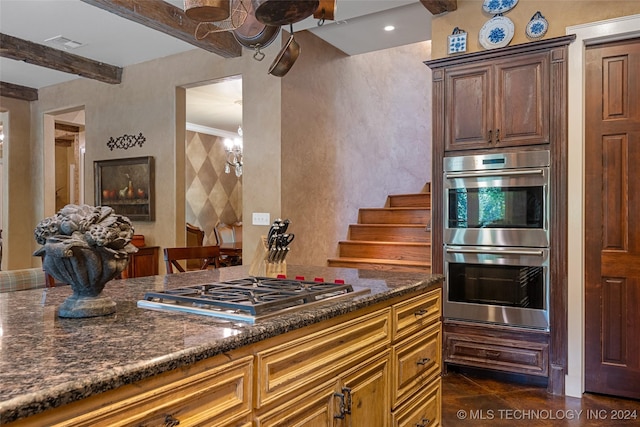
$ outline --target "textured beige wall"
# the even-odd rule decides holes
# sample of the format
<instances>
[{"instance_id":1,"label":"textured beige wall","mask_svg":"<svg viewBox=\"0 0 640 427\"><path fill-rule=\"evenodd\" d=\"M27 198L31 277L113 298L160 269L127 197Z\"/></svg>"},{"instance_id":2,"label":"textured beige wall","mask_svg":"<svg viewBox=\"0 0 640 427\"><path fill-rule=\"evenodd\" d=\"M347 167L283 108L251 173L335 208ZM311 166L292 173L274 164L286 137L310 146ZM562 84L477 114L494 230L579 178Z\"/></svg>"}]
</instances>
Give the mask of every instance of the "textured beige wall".
<instances>
[{"instance_id":1,"label":"textured beige wall","mask_svg":"<svg viewBox=\"0 0 640 427\"><path fill-rule=\"evenodd\" d=\"M184 103L185 91L179 87L239 75L243 76L244 117L248 118L244 127L245 171L243 178L245 186L243 207L245 212L260 211L280 212L280 186L264 186L263 175L279 176L280 164L279 152L280 140L280 80L268 75L269 61L257 62L247 50L241 58L225 59L201 50L195 49L185 53L129 67L124 70L122 84L110 85L86 79L81 79L41 89L38 101L34 102L31 127L34 131L36 167L33 174L39 187L31 201L37 219L55 213L44 208L46 170L53 170L50 158L44 154L47 150L43 133L44 114L84 107L86 113L85 202L93 204L93 161L107 159L146 156L155 157L156 179L156 220L152 222L134 222L136 233L145 234L147 244L168 247L184 244L185 210L185 132ZM109 138L143 132L146 141L142 147L111 151L106 144ZM243 240L256 242L263 230L249 226L244 229ZM272 44L265 52L270 57L274 57L279 47ZM31 234L35 224L30 224Z\"/></svg>"},{"instance_id":2,"label":"textured beige wall","mask_svg":"<svg viewBox=\"0 0 640 427\"><path fill-rule=\"evenodd\" d=\"M33 187L37 184L33 178L34 162L33 155L33 141L29 125L31 107L29 102L4 97L0 97L0 111L8 112L9 122L4 124L6 137L3 147L3 181L5 186L3 196L3 249L2 270L27 268L33 265L40 265L40 261L32 256L34 239L33 234L35 213L32 201Z\"/></svg>"},{"instance_id":3,"label":"textured beige wall","mask_svg":"<svg viewBox=\"0 0 640 427\"><path fill-rule=\"evenodd\" d=\"M85 110L86 140L85 169L85 202L93 203L93 161L127 157L154 156L156 169L156 222L134 222L136 233L145 234L147 244L165 247L184 244L185 204L185 137L183 108L185 92L181 87L237 75L243 76L244 172L243 176L244 262L250 263L261 235L266 235L269 226L251 226L251 212L269 212L272 218L287 217L293 221L292 232L297 234L290 262L324 265L336 252L338 240L346 238L348 223L356 221L359 207L383 206L388 194L420 191L430 179L431 124L430 115L430 71L422 62L430 58L430 42L348 57L308 32L296 34L303 52L290 73L281 79L268 75L267 70L279 49L277 42L267 49L264 62L255 61L251 52L245 51L242 58L224 60L199 49L124 69L122 84L116 86L83 79L41 89L31 115L34 149L32 174L36 185L31 197L25 197L35 217L22 227L28 231L29 255L36 246L31 235L36 222L54 213L53 203L46 203L51 181L44 178L54 168L51 148L45 142L44 123L52 121L51 115L81 108ZM111 151L106 144L109 138L140 132L147 138L142 147Z\"/></svg>"},{"instance_id":4,"label":"textured beige wall","mask_svg":"<svg viewBox=\"0 0 640 427\"><path fill-rule=\"evenodd\" d=\"M326 265L327 259L337 254L337 241L347 239L348 224L357 222L358 209L362 207L383 207L389 194L420 192L430 179L431 149L431 70L422 63L430 58L430 43L426 42L349 57L306 31L295 35L301 47L301 54L289 73L282 80L282 217L291 219L290 231L296 235L288 261L295 264Z\"/></svg>"},{"instance_id":5,"label":"textured beige wall","mask_svg":"<svg viewBox=\"0 0 640 427\"><path fill-rule=\"evenodd\" d=\"M544 39L566 35L565 27L569 26L640 13L640 0L602 0L598 1L584 0L519 0L515 8L503 14L514 22L514 36L510 45L526 43L530 41L526 36L525 32L527 23L537 11L541 12L550 25ZM433 59L447 57L447 36L451 34L455 26L464 29L468 34L468 46L467 53L481 51L485 49L479 44L478 37L481 27L493 16L484 12L482 8L483 0L457 0L458 7L456 11L433 16L432 27Z\"/></svg>"}]
</instances>

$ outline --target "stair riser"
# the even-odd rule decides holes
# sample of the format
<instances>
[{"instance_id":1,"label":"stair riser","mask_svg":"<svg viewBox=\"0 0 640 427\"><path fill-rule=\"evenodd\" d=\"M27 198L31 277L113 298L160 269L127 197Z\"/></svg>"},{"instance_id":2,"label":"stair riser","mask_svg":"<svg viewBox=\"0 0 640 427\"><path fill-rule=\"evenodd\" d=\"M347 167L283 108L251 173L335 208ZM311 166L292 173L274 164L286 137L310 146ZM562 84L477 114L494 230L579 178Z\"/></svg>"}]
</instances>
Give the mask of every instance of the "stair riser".
<instances>
[{"instance_id":1,"label":"stair riser","mask_svg":"<svg viewBox=\"0 0 640 427\"><path fill-rule=\"evenodd\" d=\"M425 226L415 227L405 227L399 226L393 227L370 225L351 225L349 231L349 239L359 241L376 241L399 242L415 242L430 243L430 232L427 232Z\"/></svg>"},{"instance_id":2,"label":"stair riser","mask_svg":"<svg viewBox=\"0 0 640 427\"><path fill-rule=\"evenodd\" d=\"M407 210L381 209L360 209L359 216L359 224L424 224L426 226L430 217L430 211L426 209L411 209Z\"/></svg>"},{"instance_id":3,"label":"stair riser","mask_svg":"<svg viewBox=\"0 0 640 427\"><path fill-rule=\"evenodd\" d=\"M349 242L339 242L339 251L340 257L355 258L378 258L398 260L430 262L431 254L431 250L430 245L410 246L405 245L363 244L351 241Z\"/></svg>"},{"instance_id":4,"label":"stair riser","mask_svg":"<svg viewBox=\"0 0 640 427\"><path fill-rule=\"evenodd\" d=\"M383 271L413 272L431 272L431 266L418 267L416 266L391 265L383 264L377 264L374 262L369 263L365 262L351 262L345 261L329 260L328 265L330 267L352 268L361 269Z\"/></svg>"},{"instance_id":5,"label":"stair riser","mask_svg":"<svg viewBox=\"0 0 640 427\"><path fill-rule=\"evenodd\" d=\"M415 207L430 208L430 197L431 197L429 193L418 193L420 194L393 195L389 196L389 207Z\"/></svg>"}]
</instances>

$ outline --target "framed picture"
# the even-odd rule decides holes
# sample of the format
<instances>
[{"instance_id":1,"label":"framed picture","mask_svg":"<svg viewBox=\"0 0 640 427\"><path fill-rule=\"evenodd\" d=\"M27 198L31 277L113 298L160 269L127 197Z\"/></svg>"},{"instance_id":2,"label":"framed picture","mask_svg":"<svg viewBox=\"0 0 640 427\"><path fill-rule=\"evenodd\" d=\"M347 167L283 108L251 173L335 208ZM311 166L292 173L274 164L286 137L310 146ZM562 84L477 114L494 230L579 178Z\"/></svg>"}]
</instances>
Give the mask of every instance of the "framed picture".
<instances>
[{"instance_id":1,"label":"framed picture","mask_svg":"<svg viewBox=\"0 0 640 427\"><path fill-rule=\"evenodd\" d=\"M132 220L145 221L154 221L154 188L155 178L153 157L143 157L94 161L95 202L97 206L110 206L117 213L125 216Z\"/></svg>"}]
</instances>

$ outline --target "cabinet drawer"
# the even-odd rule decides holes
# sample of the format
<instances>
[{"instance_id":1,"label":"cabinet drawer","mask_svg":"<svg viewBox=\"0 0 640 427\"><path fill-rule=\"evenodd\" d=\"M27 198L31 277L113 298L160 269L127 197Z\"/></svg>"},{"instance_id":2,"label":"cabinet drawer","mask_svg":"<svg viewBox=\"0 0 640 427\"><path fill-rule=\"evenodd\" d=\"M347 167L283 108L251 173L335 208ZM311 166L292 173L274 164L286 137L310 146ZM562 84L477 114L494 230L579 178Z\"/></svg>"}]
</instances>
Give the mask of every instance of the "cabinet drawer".
<instances>
[{"instance_id":1,"label":"cabinet drawer","mask_svg":"<svg viewBox=\"0 0 640 427\"><path fill-rule=\"evenodd\" d=\"M273 346L266 350L258 352L256 358L257 380L257 408L261 407L285 396L290 393L298 394L327 379L340 370L346 369L386 348L390 342L390 309L386 309L365 315L308 335L293 339L282 344ZM281 338L286 340L286 335Z\"/></svg>"},{"instance_id":2,"label":"cabinet drawer","mask_svg":"<svg viewBox=\"0 0 640 427\"><path fill-rule=\"evenodd\" d=\"M502 339L498 339L486 336L460 335L452 333L445 333L445 362L524 374L544 376L548 376L548 345L544 343Z\"/></svg>"},{"instance_id":3,"label":"cabinet drawer","mask_svg":"<svg viewBox=\"0 0 640 427\"><path fill-rule=\"evenodd\" d=\"M427 293L397 304L392 306L393 341L399 340L431 325L440 320L441 310L441 289L436 289Z\"/></svg>"},{"instance_id":4,"label":"cabinet drawer","mask_svg":"<svg viewBox=\"0 0 640 427\"><path fill-rule=\"evenodd\" d=\"M394 408L402 401L422 387L435 376L441 375L441 359L442 333L441 324L439 323L397 344L392 347L392 404Z\"/></svg>"},{"instance_id":5,"label":"cabinet drawer","mask_svg":"<svg viewBox=\"0 0 640 427\"><path fill-rule=\"evenodd\" d=\"M64 426L85 427L148 426L162 426L168 421L178 421L180 426L205 426L214 424L218 426L239 425L242 420L249 421L251 415L253 358L249 356L238 360L212 367L202 365L211 363L207 361L187 369L181 369L114 390L22 420L17 422L15 426Z\"/></svg>"},{"instance_id":6,"label":"cabinet drawer","mask_svg":"<svg viewBox=\"0 0 640 427\"><path fill-rule=\"evenodd\" d=\"M441 378L437 377L432 383L415 394L415 396L404 404L397 410L392 413L392 427L436 427L441 425L441 409L442 405L441 388Z\"/></svg>"}]
</instances>

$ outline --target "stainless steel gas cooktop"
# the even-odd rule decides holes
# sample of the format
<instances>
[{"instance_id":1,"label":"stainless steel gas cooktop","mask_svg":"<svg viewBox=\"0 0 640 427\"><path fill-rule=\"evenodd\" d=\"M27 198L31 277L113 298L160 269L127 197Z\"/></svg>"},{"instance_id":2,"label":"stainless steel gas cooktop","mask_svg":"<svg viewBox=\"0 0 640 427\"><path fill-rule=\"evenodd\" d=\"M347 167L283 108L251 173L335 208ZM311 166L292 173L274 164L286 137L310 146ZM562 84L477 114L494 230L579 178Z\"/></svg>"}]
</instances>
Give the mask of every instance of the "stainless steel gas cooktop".
<instances>
[{"instance_id":1,"label":"stainless steel gas cooktop","mask_svg":"<svg viewBox=\"0 0 640 427\"><path fill-rule=\"evenodd\" d=\"M179 311L253 323L257 320L263 319L327 302L369 293L369 290L354 291L352 286L337 280L332 283L319 279L308 281L301 278L294 279L259 277L248 277L241 279L189 286L166 290L162 292L147 292L142 300L137 302L138 307L158 310Z\"/></svg>"}]
</instances>

